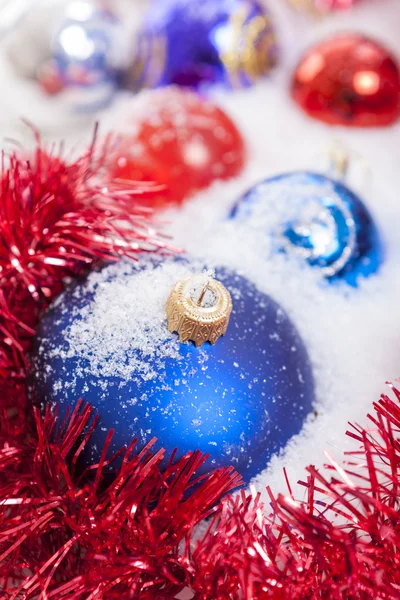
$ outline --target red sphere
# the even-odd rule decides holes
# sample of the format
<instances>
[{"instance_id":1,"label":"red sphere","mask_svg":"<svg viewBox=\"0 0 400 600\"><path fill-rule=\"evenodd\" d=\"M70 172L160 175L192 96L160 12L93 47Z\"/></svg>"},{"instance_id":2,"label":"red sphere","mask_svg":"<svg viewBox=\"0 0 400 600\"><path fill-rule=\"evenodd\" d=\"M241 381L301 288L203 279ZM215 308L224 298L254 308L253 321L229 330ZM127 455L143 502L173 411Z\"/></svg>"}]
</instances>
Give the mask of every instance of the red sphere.
<instances>
[{"instance_id":1,"label":"red sphere","mask_svg":"<svg viewBox=\"0 0 400 600\"><path fill-rule=\"evenodd\" d=\"M298 9L305 10L310 12L319 14L323 14L331 12L335 10L343 10L351 8L358 0L289 0L294 7Z\"/></svg>"},{"instance_id":2,"label":"red sphere","mask_svg":"<svg viewBox=\"0 0 400 600\"><path fill-rule=\"evenodd\" d=\"M400 103L400 75L398 66L387 50L374 41L360 35L347 34L338 36L316 45L303 58L295 71L292 84L292 95L296 102L312 117L329 124L359 127L369 127L389 125L396 121L399 115Z\"/></svg>"},{"instance_id":3,"label":"red sphere","mask_svg":"<svg viewBox=\"0 0 400 600\"><path fill-rule=\"evenodd\" d=\"M153 181L166 186L166 191L160 193L159 204L171 202L181 202L194 192L210 185L214 180L231 178L239 174L245 164L246 154L244 141L236 126L224 111L195 93L177 88L169 88L149 93L144 97L146 104L144 112L133 124L133 130L131 134L124 137L118 154L111 168L112 177L126 180Z\"/></svg>"}]
</instances>

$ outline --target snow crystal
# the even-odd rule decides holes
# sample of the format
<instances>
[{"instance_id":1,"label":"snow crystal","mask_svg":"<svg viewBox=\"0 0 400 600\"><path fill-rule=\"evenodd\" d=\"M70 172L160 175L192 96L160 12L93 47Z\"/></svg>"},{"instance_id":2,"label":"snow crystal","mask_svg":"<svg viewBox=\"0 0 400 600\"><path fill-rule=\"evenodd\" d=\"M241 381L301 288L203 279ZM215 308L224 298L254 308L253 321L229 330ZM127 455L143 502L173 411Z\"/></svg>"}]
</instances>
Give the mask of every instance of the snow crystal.
<instances>
[{"instance_id":1,"label":"snow crystal","mask_svg":"<svg viewBox=\"0 0 400 600\"><path fill-rule=\"evenodd\" d=\"M139 271L136 265L124 261L91 275L83 293L93 292L93 301L79 309L75 309L74 322L65 330L64 336L69 348L60 356L64 358L77 357L86 359L88 365L86 373L101 378L116 376L128 382L134 375L144 380L153 380L160 371L167 358L181 359L179 349L180 345L178 337L168 331L165 308L169 293L175 283L193 273L193 269L182 263L167 262L161 265L154 265L151 261L147 261L147 268ZM82 292L82 288L77 287L73 294L77 299ZM60 355L60 348L54 348L50 353ZM201 282L207 276L200 276Z\"/></svg>"}]
</instances>

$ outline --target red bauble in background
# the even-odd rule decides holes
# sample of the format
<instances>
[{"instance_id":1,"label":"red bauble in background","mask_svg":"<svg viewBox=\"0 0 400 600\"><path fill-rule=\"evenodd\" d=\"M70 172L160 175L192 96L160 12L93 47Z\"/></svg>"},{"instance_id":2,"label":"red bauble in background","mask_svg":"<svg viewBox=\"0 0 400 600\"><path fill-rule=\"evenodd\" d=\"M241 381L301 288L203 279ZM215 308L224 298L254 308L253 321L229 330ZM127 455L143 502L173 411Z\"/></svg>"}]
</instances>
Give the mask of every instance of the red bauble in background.
<instances>
[{"instance_id":1,"label":"red bauble in background","mask_svg":"<svg viewBox=\"0 0 400 600\"><path fill-rule=\"evenodd\" d=\"M312 13L317 14L323 14L331 12L335 10L343 10L351 8L358 0L289 0L290 3L296 8L300 10L305 10Z\"/></svg>"},{"instance_id":2,"label":"red bauble in background","mask_svg":"<svg viewBox=\"0 0 400 600\"><path fill-rule=\"evenodd\" d=\"M399 115L400 103L400 75L398 65L388 51L375 41L360 35L352 34L345 34L336 36L313 47L303 58L295 71L292 84L292 95L296 102L312 117L330 124L360 127L369 127L389 125L396 121Z\"/></svg>"},{"instance_id":3,"label":"red bauble in background","mask_svg":"<svg viewBox=\"0 0 400 600\"><path fill-rule=\"evenodd\" d=\"M158 204L162 205L169 202L181 202L193 193L210 185L214 180L231 178L239 174L245 164L246 156L245 144L241 135L234 123L226 113L215 105L193 92L173 87L161 90L149 92L141 99L145 107L132 121L130 133L123 136L119 150L113 161L111 168L112 177L124 180L153 181L166 186L165 192L160 192Z\"/></svg>"}]
</instances>

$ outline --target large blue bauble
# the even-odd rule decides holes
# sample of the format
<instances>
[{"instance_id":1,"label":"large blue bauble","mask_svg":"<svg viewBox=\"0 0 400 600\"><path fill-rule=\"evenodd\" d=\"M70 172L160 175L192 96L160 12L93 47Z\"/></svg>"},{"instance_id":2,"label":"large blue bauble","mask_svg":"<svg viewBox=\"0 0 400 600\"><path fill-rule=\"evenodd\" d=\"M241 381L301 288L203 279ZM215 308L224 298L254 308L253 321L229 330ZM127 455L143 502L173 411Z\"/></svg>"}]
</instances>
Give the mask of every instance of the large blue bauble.
<instances>
[{"instance_id":1,"label":"large blue bauble","mask_svg":"<svg viewBox=\"0 0 400 600\"><path fill-rule=\"evenodd\" d=\"M115 450L138 435L140 448L155 436L170 455L176 447L180 456L191 450L199 449L212 456L200 472L231 464L243 475L246 482L265 468L272 455L282 449L294 434L299 433L314 401L314 383L309 358L302 340L286 313L269 297L262 293L245 278L223 268L217 269L216 276L232 294L233 311L227 333L214 347L209 344L197 349L192 343L181 345L176 334L169 334L164 316L164 303L174 283L170 270L176 269L177 261L167 261L160 264L147 263L144 277L153 282L144 292L140 288L144 270L131 264L119 267L126 270L123 279L119 268L103 271L101 282L93 283L93 275L82 285L69 289L40 322L34 355L33 391L35 398L45 403L58 402L61 419L80 397L92 404L100 414L100 422L90 442L86 464L98 461L108 430L112 428L116 430L111 449ZM162 313L151 314L154 309L150 296L156 285L162 287ZM114 342L122 332L129 339L121 361L113 364L120 342ZM144 314L143 334L152 339L150 350L145 336L140 343L135 314ZM152 320L162 333L160 341L151 338ZM142 294L146 312L135 303L135 293ZM104 364L93 362L93 354L104 356ZM136 371L125 377L130 364L136 365ZM136 331L132 349L129 341L132 330ZM75 342L80 347L80 352L70 351ZM109 356L103 352L107 344L110 348ZM170 356L170 347L178 355Z\"/></svg>"},{"instance_id":2,"label":"large blue bauble","mask_svg":"<svg viewBox=\"0 0 400 600\"><path fill-rule=\"evenodd\" d=\"M141 70L143 83L149 86L173 84L195 86L202 82L223 82L236 87L250 84L257 78L267 73L276 62L277 48L270 15L258 0L157 0L152 3L138 39L136 75Z\"/></svg>"},{"instance_id":3,"label":"large blue bauble","mask_svg":"<svg viewBox=\"0 0 400 600\"><path fill-rule=\"evenodd\" d=\"M383 259L383 250L378 231L371 215L362 200L340 181L312 172L294 172L269 178L256 185L240 198L231 212L231 217L243 223L253 223L274 239L274 244L277 251L296 252L312 265L320 269L323 275L332 281L342 279L352 286L356 286L360 276L366 277L377 272Z\"/></svg>"}]
</instances>

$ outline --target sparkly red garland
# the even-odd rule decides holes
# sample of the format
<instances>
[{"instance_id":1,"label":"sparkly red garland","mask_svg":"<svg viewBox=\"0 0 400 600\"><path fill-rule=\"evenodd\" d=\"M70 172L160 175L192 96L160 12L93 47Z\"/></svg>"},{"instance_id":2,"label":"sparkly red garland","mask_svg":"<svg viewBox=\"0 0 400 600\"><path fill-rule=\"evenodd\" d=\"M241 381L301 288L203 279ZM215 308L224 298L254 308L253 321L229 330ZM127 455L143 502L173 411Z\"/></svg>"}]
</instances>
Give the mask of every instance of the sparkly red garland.
<instances>
[{"instance_id":1,"label":"sparkly red garland","mask_svg":"<svg viewBox=\"0 0 400 600\"><path fill-rule=\"evenodd\" d=\"M308 467L305 500L298 503L291 495L275 497L269 489L270 507L262 506L258 495L225 496L242 482L233 469L224 469L196 479L196 470L207 458L197 451L177 461L172 456L167 470L160 472L163 451L152 453L152 444L136 455L134 442L120 452L125 456L118 476L110 480L107 475L110 461L105 460L111 433L99 464L82 473L74 468L97 420L91 420L91 408L80 401L67 422L59 426L49 410L42 418L36 410L25 411L24 378L29 340L42 310L61 290L66 279L107 260L165 247L151 226L151 214L140 206L140 194L157 192L153 187L135 185L129 191L116 184L106 186L103 176L109 141L99 146L95 142L86 154L72 164L39 147L30 162L13 155L2 171L0 213L0 374L2 383L0 433L0 600L169 600L186 588L195 600L241 600L330 598L394 599L400 597L400 392L394 389L394 400L383 395L370 418L372 431L355 426L348 433L358 445L342 467L331 458L323 473ZM206 518L207 532L200 537L195 527Z\"/></svg>"}]
</instances>

